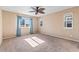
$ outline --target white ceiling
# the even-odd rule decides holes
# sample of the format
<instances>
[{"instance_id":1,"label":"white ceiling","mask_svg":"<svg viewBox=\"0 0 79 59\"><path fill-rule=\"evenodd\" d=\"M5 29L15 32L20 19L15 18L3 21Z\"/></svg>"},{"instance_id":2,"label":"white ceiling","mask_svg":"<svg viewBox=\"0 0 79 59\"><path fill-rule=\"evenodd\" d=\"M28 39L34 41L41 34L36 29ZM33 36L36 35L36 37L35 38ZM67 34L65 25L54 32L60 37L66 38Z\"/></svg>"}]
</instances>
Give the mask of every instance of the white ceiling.
<instances>
[{"instance_id":1,"label":"white ceiling","mask_svg":"<svg viewBox=\"0 0 79 59\"><path fill-rule=\"evenodd\" d=\"M1 9L4 10L13 12L25 14L33 16L38 16L39 17L40 16L47 15L47 14L56 12L61 11L65 9L72 8L72 6L41 6L45 8L45 12L44 10L45 14L40 14L36 15L33 13L28 12L31 11L32 11L31 6L0 6Z\"/></svg>"}]
</instances>

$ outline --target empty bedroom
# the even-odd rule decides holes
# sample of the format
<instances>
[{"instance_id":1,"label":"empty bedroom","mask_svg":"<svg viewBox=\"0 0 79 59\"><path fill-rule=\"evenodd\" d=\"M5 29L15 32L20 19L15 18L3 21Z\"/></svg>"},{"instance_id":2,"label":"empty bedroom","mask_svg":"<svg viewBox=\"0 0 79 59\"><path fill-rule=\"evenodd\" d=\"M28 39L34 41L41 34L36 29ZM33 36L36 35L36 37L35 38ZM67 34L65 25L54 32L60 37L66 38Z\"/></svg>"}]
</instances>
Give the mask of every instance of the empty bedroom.
<instances>
[{"instance_id":1,"label":"empty bedroom","mask_svg":"<svg viewBox=\"0 0 79 59\"><path fill-rule=\"evenodd\" d=\"M77 6L0 6L0 52L79 52L79 7Z\"/></svg>"}]
</instances>

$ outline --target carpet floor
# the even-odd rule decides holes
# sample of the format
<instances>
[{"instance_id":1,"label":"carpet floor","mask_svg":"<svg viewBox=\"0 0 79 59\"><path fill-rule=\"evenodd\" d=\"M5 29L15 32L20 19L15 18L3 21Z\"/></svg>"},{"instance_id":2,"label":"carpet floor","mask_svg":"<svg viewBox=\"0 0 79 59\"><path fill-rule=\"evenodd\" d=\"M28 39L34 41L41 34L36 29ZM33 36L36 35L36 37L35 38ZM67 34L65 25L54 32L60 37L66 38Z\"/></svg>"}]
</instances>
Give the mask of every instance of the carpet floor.
<instances>
[{"instance_id":1,"label":"carpet floor","mask_svg":"<svg viewBox=\"0 0 79 59\"><path fill-rule=\"evenodd\" d=\"M3 40L3 42L1 46L0 47L0 52L78 52L79 50L79 43L77 42L72 41L68 40L55 37L41 34L31 34L33 35L28 35L14 38L8 39Z\"/></svg>"}]
</instances>

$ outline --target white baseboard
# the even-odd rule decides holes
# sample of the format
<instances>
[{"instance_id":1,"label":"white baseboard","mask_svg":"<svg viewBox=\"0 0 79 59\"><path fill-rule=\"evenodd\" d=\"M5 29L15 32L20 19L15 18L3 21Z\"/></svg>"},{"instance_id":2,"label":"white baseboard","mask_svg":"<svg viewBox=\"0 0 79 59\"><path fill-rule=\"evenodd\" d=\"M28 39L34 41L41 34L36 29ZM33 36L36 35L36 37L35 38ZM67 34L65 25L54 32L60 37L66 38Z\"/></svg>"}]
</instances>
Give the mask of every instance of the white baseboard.
<instances>
[{"instance_id":1,"label":"white baseboard","mask_svg":"<svg viewBox=\"0 0 79 59\"><path fill-rule=\"evenodd\" d=\"M46 35L53 36L59 38L70 40L74 41L79 42L79 39L78 39L71 37L64 36L55 34L49 35L51 34L44 34ZM42 33L41 32L41 34L42 34Z\"/></svg>"},{"instance_id":2,"label":"white baseboard","mask_svg":"<svg viewBox=\"0 0 79 59\"><path fill-rule=\"evenodd\" d=\"M10 36L6 37L3 37L3 39L7 39L14 38L17 36Z\"/></svg>"}]
</instances>

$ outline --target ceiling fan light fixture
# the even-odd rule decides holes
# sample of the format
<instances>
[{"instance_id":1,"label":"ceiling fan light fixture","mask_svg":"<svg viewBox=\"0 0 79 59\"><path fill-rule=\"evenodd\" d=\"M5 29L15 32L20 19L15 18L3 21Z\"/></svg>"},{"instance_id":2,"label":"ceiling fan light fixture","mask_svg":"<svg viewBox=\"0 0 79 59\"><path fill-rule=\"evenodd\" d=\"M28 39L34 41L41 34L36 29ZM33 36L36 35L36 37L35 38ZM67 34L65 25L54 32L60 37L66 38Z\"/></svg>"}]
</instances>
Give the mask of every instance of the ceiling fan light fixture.
<instances>
[{"instance_id":1,"label":"ceiling fan light fixture","mask_svg":"<svg viewBox=\"0 0 79 59\"><path fill-rule=\"evenodd\" d=\"M45 14L44 10L46 9L39 6L35 6L37 7L30 7L34 10L29 12L35 12L35 15L39 14L37 13L44 14Z\"/></svg>"}]
</instances>

